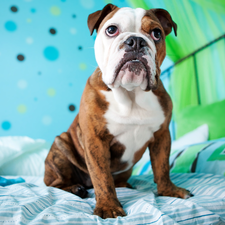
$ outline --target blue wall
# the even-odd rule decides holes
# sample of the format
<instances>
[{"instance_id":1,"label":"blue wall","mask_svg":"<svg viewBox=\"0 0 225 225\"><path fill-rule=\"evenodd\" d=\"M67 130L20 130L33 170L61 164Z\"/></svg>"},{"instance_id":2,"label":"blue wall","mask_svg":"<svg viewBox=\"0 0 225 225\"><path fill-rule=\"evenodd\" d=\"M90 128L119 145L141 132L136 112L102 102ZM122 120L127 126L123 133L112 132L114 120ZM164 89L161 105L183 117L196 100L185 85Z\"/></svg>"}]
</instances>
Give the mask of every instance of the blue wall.
<instances>
[{"instance_id":1,"label":"blue wall","mask_svg":"<svg viewBox=\"0 0 225 225\"><path fill-rule=\"evenodd\" d=\"M104 7L104 5L111 1L95 0L1 0L0 3L0 112L0 136L7 136L11 135L28 136L32 138L42 138L48 141L52 142L55 136L60 134L61 132L66 131L78 112L80 99L87 79L95 69L97 65L94 56L94 50L93 50L95 35L90 37L87 25L87 18L89 14ZM114 0L113 3L120 7L129 5L123 0Z\"/></svg>"}]
</instances>

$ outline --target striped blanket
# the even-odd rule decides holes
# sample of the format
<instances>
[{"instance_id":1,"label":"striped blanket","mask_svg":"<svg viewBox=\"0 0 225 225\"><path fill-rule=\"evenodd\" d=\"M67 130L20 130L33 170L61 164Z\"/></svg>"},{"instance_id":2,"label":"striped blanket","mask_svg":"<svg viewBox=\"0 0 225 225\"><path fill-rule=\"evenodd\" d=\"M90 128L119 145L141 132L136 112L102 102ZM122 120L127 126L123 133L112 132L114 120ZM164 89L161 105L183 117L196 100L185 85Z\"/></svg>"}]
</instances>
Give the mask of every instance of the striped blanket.
<instances>
[{"instance_id":1,"label":"striped blanket","mask_svg":"<svg viewBox=\"0 0 225 225\"><path fill-rule=\"evenodd\" d=\"M186 200L177 198L157 196L156 184L154 184L152 175L134 176L130 178L129 182L135 189L119 188L116 189L118 197L127 215L126 217L119 217L115 219L102 219L97 216L92 215L95 205L94 190L90 188L88 198L82 199L72 194L59 189L45 186L40 178L24 177L26 183L15 184L8 186L0 187L0 224L8 225L9 224L18 224L25 225L29 224L36 225L52 224L56 225L69 224L67 225L78 224L125 224L129 225L136 224L162 224L166 225L179 224L225 224L225 178L219 175L203 174L171 174L172 181L177 185L190 190L195 196Z\"/></svg>"}]
</instances>

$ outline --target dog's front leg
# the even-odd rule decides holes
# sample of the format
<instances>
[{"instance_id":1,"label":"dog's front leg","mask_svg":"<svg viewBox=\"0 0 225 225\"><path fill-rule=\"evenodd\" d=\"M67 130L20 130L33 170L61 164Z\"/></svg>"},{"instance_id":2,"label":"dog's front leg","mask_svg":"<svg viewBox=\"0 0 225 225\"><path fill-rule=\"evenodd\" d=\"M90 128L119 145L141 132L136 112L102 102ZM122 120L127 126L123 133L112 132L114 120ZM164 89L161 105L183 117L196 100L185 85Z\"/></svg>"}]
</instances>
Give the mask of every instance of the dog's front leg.
<instances>
[{"instance_id":1,"label":"dog's front leg","mask_svg":"<svg viewBox=\"0 0 225 225\"><path fill-rule=\"evenodd\" d=\"M157 184L158 194L164 196L178 197L186 199L192 196L192 194L187 190L176 186L171 182L169 174L169 161L170 149L171 141L170 134L168 129L164 130L160 130L156 132L154 136L155 138L154 142L150 143L149 147L152 166L154 176L154 180Z\"/></svg>"},{"instance_id":2,"label":"dog's front leg","mask_svg":"<svg viewBox=\"0 0 225 225\"><path fill-rule=\"evenodd\" d=\"M103 218L115 218L118 216L124 216L126 215L122 208L120 203L116 195L115 187L113 178L110 171L110 158L109 145L97 137L86 138L85 145L85 156L88 169L94 187L96 199L96 206L94 212L94 214L99 216Z\"/></svg>"}]
</instances>

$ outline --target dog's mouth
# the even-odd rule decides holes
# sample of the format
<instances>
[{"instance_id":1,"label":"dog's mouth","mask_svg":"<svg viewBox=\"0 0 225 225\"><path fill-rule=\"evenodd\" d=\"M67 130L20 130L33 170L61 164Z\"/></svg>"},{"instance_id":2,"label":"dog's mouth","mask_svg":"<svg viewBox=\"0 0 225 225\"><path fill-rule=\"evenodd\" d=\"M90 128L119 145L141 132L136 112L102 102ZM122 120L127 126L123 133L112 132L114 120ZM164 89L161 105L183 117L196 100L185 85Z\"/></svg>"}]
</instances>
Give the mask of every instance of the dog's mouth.
<instances>
[{"instance_id":1,"label":"dog's mouth","mask_svg":"<svg viewBox=\"0 0 225 225\"><path fill-rule=\"evenodd\" d=\"M147 61L146 59L142 57L144 55L138 56L136 56L126 57L126 53L125 55L120 61L115 71L115 77L114 82L116 78L121 70L123 71L127 68L129 68L129 70L134 72L137 76L138 75L140 74L140 70L143 69L147 72L145 73L150 73L150 70L146 68L148 68Z\"/></svg>"},{"instance_id":2,"label":"dog's mouth","mask_svg":"<svg viewBox=\"0 0 225 225\"><path fill-rule=\"evenodd\" d=\"M128 61L123 64L120 70L117 74L117 76L120 71L125 71L127 69L130 71L128 72L132 72L136 75L139 76L142 70L143 70L147 73L146 65L138 59L135 59Z\"/></svg>"},{"instance_id":3,"label":"dog's mouth","mask_svg":"<svg viewBox=\"0 0 225 225\"><path fill-rule=\"evenodd\" d=\"M115 88L119 87L120 86L125 87L128 89L132 89L135 87L139 86L144 90L150 90L151 88L149 84L151 82L149 82L151 75L150 66L149 68L147 60L145 56L145 55L141 53L141 54L126 53L119 63L115 70L113 82L109 85Z\"/></svg>"}]
</instances>

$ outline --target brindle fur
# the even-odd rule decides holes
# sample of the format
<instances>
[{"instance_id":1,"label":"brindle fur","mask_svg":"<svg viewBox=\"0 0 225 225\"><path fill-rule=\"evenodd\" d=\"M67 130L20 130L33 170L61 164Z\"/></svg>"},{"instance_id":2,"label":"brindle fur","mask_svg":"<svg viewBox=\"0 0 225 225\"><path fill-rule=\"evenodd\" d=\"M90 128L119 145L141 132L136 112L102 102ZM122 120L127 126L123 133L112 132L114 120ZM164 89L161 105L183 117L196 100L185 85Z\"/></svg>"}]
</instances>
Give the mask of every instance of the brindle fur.
<instances>
[{"instance_id":1,"label":"brindle fur","mask_svg":"<svg viewBox=\"0 0 225 225\"><path fill-rule=\"evenodd\" d=\"M56 138L45 161L45 173L44 182L49 186L57 187L75 194L83 198L87 195L86 189L94 187L96 199L96 205L94 214L104 218L122 216L126 215L116 195L115 187L131 187L127 182L132 172L132 168L124 172L112 175L112 173L123 170L127 167L127 163L121 162L121 158L125 150L125 146L115 140L106 127L106 121L103 116L107 110L109 105L101 91L112 91L103 83L101 71L98 67L88 80L81 99L80 111L68 130ZM154 175L154 180L157 184L158 192L160 195L184 198L190 194L187 190L177 187L171 182L169 175L169 157L171 140L168 128L172 112L172 103L159 78L160 72L160 66L165 56L165 46L157 46L157 72L156 79L158 83L158 87L152 92L157 96L165 115L165 120L160 129L154 133L154 137L145 143L141 149L136 152L133 161L134 165L139 160L147 147L149 147ZM89 27L91 34L94 29L99 30L107 19L112 17L119 8L109 4L104 9L89 16ZM158 22L163 18L157 18L153 12L158 13L160 12L149 10L143 18L142 25L143 31L150 29L151 24ZM170 16L171 24L168 29L168 23L165 24L164 17L162 24L166 34L170 33L173 26L175 30L177 29Z\"/></svg>"}]
</instances>

